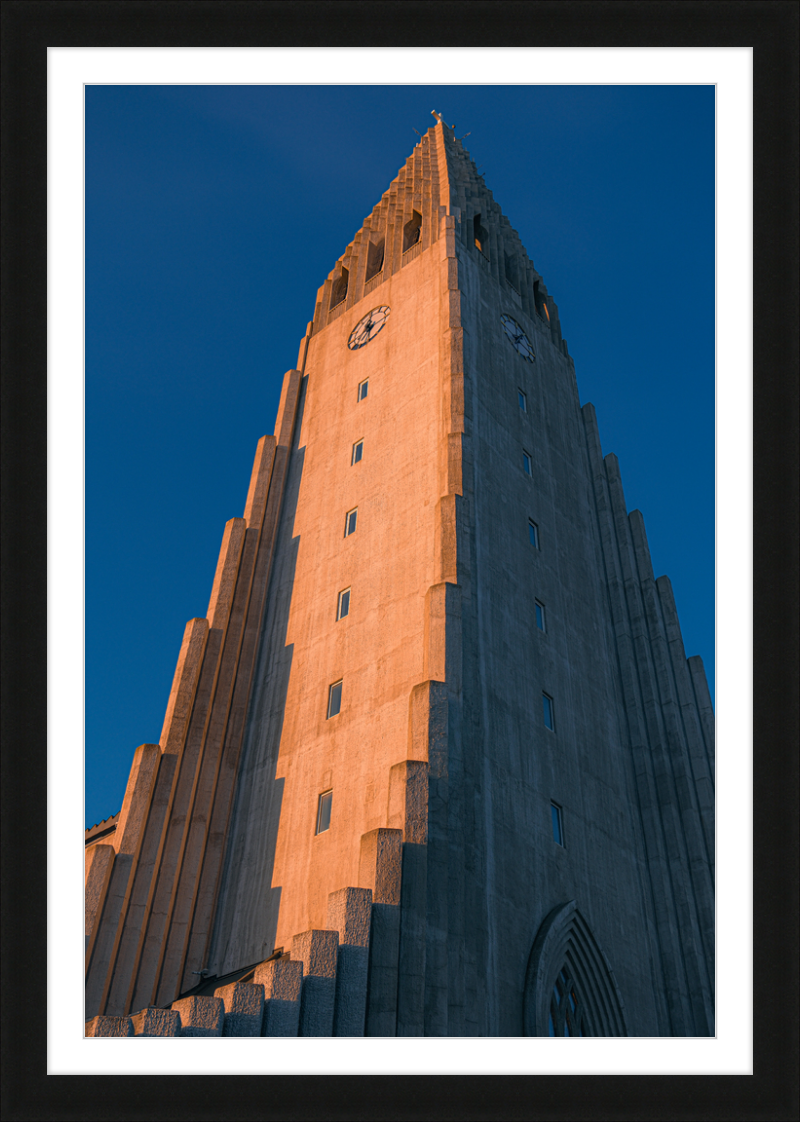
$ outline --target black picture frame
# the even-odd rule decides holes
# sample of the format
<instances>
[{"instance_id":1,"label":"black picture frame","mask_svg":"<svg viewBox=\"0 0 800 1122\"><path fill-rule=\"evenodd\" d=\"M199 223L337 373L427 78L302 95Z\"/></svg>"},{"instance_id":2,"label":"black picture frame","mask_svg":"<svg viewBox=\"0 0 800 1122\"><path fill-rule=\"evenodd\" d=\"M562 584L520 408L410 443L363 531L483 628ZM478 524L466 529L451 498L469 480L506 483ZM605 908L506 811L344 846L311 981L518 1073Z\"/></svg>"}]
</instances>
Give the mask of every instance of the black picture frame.
<instances>
[{"instance_id":1,"label":"black picture frame","mask_svg":"<svg viewBox=\"0 0 800 1122\"><path fill-rule=\"evenodd\" d=\"M492 1119L794 1119L798 1114L797 886L798 784L798 280L798 7L780 0L644 2L402 0L398 2L213 0L162 2L155 0L8 2L2 6L3 230L2 454L3 956L2 1116L6 1119ZM756 614L754 620L754 1072L752 1076L205 1076L87 1076L46 1074L46 994L59 980L46 975L45 801L46 797L46 434L46 49L55 46L515 46L751 46L754 50L754 496Z\"/></svg>"}]
</instances>

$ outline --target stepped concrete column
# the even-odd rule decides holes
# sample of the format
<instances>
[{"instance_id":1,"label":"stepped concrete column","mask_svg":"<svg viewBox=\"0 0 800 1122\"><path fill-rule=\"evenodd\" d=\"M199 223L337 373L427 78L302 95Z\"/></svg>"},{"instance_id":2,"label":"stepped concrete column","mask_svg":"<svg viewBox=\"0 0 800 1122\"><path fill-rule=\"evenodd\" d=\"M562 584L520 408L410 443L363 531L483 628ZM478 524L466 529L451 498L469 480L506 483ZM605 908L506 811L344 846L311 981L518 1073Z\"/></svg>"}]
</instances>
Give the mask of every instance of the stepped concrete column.
<instances>
[{"instance_id":1,"label":"stepped concrete column","mask_svg":"<svg viewBox=\"0 0 800 1122\"><path fill-rule=\"evenodd\" d=\"M294 936L292 946L292 959L301 962L303 967L303 977L301 995L299 1036L333 1036L337 956L339 937L337 930L310 930Z\"/></svg>"},{"instance_id":2,"label":"stepped concrete column","mask_svg":"<svg viewBox=\"0 0 800 1122\"><path fill-rule=\"evenodd\" d=\"M250 983L233 983L215 990L215 997L222 999L225 1012L222 1036L246 1037L261 1036L263 1016L264 994L263 986Z\"/></svg>"},{"instance_id":3,"label":"stepped concrete column","mask_svg":"<svg viewBox=\"0 0 800 1122\"><path fill-rule=\"evenodd\" d=\"M339 940L337 959L333 1036L364 1036L365 1028L372 893L370 889L349 887L328 894L327 928L338 932Z\"/></svg>"},{"instance_id":4,"label":"stepped concrete column","mask_svg":"<svg viewBox=\"0 0 800 1122\"><path fill-rule=\"evenodd\" d=\"M134 1035L131 1018L126 1016L122 1017L98 1015L87 1021L85 1027L85 1037L126 1037Z\"/></svg>"},{"instance_id":5,"label":"stepped concrete column","mask_svg":"<svg viewBox=\"0 0 800 1122\"><path fill-rule=\"evenodd\" d=\"M134 1036L153 1037L172 1037L181 1035L181 1020L180 1015L177 1011L151 1007L130 1016Z\"/></svg>"},{"instance_id":6,"label":"stepped concrete column","mask_svg":"<svg viewBox=\"0 0 800 1122\"><path fill-rule=\"evenodd\" d=\"M395 1036L397 1029L397 1000L400 933L402 861L402 830L381 828L361 836L359 885L372 890L371 919L365 1036Z\"/></svg>"},{"instance_id":7,"label":"stepped concrete column","mask_svg":"<svg viewBox=\"0 0 800 1122\"><path fill-rule=\"evenodd\" d=\"M254 974L254 983L263 985L265 995L262 1035L280 1037L297 1037L299 1032L300 1003L303 975L303 964L286 957L266 961L257 967Z\"/></svg>"},{"instance_id":8,"label":"stepped concrete column","mask_svg":"<svg viewBox=\"0 0 800 1122\"><path fill-rule=\"evenodd\" d=\"M171 1009L179 1014L181 1021L180 1036L191 1037L214 1037L223 1035L225 1010L222 998L206 996L191 996L173 1001Z\"/></svg>"}]
</instances>

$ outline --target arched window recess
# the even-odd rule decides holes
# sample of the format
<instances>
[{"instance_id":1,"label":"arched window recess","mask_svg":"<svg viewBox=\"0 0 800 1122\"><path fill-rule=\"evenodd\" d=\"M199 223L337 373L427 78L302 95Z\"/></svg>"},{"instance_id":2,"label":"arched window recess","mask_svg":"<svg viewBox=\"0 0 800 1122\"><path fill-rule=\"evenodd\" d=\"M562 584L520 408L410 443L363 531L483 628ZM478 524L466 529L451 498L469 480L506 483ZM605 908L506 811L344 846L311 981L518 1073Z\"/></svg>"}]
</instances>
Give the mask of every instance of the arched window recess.
<instances>
[{"instance_id":1,"label":"arched window recess","mask_svg":"<svg viewBox=\"0 0 800 1122\"><path fill-rule=\"evenodd\" d=\"M613 976L587 922L578 910L574 900L553 909L541 924L531 951L526 974L523 1005L524 1036L573 1036L616 1037L627 1036L622 1001Z\"/></svg>"}]
</instances>

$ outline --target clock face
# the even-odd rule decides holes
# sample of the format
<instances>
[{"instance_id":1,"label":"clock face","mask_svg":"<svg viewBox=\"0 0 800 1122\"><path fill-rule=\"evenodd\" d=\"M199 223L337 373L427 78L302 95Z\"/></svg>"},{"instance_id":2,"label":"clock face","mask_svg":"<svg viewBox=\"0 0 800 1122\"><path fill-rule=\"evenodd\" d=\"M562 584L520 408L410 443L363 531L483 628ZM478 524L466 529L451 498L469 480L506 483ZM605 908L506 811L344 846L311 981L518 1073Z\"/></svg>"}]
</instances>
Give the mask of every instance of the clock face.
<instances>
[{"instance_id":1,"label":"clock face","mask_svg":"<svg viewBox=\"0 0 800 1122\"><path fill-rule=\"evenodd\" d=\"M348 340L348 347L354 350L364 346L374 338L382 329L390 313L390 306L380 306L372 310L360 320L351 333Z\"/></svg>"},{"instance_id":2,"label":"clock face","mask_svg":"<svg viewBox=\"0 0 800 1122\"><path fill-rule=\"evenodd\" d=\"M535 353L531 344L521 327L513 318L508 315L504 314L501 318L502 325L511 343L520 355L528 361L532 363L535 359Z\"/></svg>"}]
</instances>

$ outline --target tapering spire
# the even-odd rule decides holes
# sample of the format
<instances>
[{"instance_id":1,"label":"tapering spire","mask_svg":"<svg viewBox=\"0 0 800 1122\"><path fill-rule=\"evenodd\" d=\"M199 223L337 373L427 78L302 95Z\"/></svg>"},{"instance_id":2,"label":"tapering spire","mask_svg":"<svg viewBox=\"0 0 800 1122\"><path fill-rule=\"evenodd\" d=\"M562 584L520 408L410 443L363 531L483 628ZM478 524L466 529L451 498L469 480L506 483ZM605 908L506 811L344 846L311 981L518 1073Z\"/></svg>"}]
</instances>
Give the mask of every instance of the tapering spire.
<instances>
[{"instance_id":1,"label":"tapering spire","mask_svg":"<svg viewBox=\"0 0 800 1122\"><path fill-rule=\"evenodd\" d=\"M455 215L457 236L502 285L516 295L522 310L530 316L538 315L550 329L555 344L563 348L557 308L508 218L504 215L462 141L455 138L453 130L436 110L431 111L438 121L421 138L318 292L313 327L315 333L329 324L439 240L442 215Z\"/></svg>"}]
</instances>

